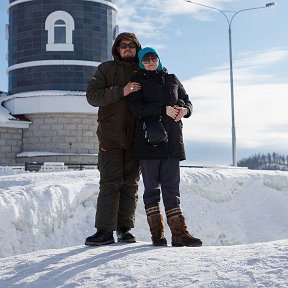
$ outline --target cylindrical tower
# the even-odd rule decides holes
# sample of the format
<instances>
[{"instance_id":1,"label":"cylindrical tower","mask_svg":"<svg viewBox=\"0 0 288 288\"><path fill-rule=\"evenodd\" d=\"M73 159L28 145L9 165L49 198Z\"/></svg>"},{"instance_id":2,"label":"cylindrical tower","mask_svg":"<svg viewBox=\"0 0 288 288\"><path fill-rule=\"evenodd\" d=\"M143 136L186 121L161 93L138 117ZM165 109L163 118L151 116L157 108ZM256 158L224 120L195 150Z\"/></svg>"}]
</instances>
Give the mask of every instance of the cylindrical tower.
<instances>
[{"instance_id":1,"label":"cylindrical tower","mask_svg":"<svg viewBox=\"0 0 288 288\"><path fill-rule=\"evenodd\" d=\"M32 123L29 129L23 133L23 152L43 152L58 155L62 153L63 159L67 162L83 162L85 157L89 160L89 154L97 154L96 123L96 116L97 110L88 104L85 97L87 83L100 63L111 59L111 48L116 35L116 9L115 0L9 0L8 56L9 98L4 105L15 115L25 115ZM70 158L63 158L69 155Z\"/></svg>"}]
</instances>

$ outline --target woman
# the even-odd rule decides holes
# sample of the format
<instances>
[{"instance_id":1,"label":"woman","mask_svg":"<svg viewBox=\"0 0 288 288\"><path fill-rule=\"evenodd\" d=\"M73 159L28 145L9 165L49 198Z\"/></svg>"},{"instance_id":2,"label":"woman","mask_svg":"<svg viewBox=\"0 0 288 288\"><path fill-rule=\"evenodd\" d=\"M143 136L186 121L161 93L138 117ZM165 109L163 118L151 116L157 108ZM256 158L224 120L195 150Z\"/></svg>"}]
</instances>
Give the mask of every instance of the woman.
<instances>
[{"instance_id":1,"label":"woman","mask_svg":"<svg viewBox=\"0 0 288 288\"><path fill-rule=\"evenodd\" d=\"M131 110L137 119L134 148L134 154L135 158L140 160L141 170L145 189L143 197L147 218L151 233L153 245L158 246L167 246L167 241L164 234L163 216L161 214L159 204L161 191L168 224L171 230L172 236L172 246L202 246L201 240L194 237L187 231L187 227L180 206L180 193L179 189L180 179L180 161L185 159L182 130L182 117L188 118L192 112L192 105L181 83L174 74L168 74L165 68L163 68L160 58L156 50L149 47L147 47L139 51L138 56L140 69L133 81L138 82L141 86L141 90L131 94L128 99ZM148 124L161 121L168 135L168 140L155 144L149 143L145 129Z\"/></svg>"}]
</instances>

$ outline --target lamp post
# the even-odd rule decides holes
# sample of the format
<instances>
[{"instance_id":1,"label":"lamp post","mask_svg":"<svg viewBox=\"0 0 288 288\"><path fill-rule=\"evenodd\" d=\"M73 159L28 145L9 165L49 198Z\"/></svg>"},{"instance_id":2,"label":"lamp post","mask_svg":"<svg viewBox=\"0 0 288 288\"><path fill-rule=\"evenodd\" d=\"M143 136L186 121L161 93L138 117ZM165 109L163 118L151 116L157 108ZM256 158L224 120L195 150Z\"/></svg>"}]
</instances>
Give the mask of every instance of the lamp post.
<instances>
[{"instance_id":1,"label":"lamp post","mask_svg":"<svg viewBox=\"0 0 288 288\"><path fill-rule=\"evenodd\" d=\"M271 7L277 4L274 2L267 3L265 6L261 6L244 9L242 9L238 11L224 11L215 7L202 4L193 1L187 0L185 0L186 2L211 9L216 10L222 14L225 18L226 19L228 24L229 45L229 49L230 71L230 84L231 102L232 124L232 154L233 166L237 166L236 153L236 134L235 123L234 102L234 89L233 70L232 49L232 32L231 25L232 27L232 22L236 15L245 11L247 11L265 8ZM227 13L233 13L229 18L227 14Z\"/></svg>"}]
</instances>

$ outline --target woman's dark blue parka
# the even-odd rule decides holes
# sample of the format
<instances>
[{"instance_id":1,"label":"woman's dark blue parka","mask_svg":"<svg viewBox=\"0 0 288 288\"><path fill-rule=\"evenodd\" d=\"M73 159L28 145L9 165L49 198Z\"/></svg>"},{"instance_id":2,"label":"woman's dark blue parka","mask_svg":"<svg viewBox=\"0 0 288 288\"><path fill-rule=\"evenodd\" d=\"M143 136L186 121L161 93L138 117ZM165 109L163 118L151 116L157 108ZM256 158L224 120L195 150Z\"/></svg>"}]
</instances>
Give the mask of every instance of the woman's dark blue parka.
<instances>
[{"instance_id":1,"label":"woman's dark blue parka","mask_svg":"<svg viewBox=\"0 0 288 288\"><path fill-rule=\"evenodd\" d=\"M157 71L139 70L133 81L141 84L141 90L130 94L128 98L129 107L136 118L136 128L134 146L134 157L140 160L159 159L168 159L172 158L181 160L185 160L185 154L182 131L183 125L181 120L177 122L167 115L166 114L166 106L172 106L176 105L188 108L188 112L185 118L189 117L192 113L193 107L183 86L174 74L168 74L165 68L163 70ZM151 121L160 117L161 115L161 120L168 133L168 141L155 145L150 144L145 138L145 133L143 129L143 121Z\"/></svg>"}]
</instances>

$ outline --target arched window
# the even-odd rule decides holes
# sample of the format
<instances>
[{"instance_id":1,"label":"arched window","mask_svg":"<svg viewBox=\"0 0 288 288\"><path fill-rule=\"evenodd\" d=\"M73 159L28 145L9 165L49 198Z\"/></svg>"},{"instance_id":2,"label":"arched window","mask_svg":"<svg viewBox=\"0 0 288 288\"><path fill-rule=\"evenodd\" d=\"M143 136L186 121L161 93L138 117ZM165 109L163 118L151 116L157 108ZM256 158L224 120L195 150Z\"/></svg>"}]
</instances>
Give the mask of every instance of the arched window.
<instances>
[{"instance_id":1,"label":"arched window","mask_svg":"<svg viewBox=\"0 0 288 288\"><path fill-rule=\"evenodd\" d=\"M55 22L54 29L54 43L66 43L66 25L64 21L62 20L58 20Z\"/></svg>"},{"instance_id":2,"label":"arched window","mask_svg":"<svg viewBox=\"0 0 288 288\"><path fill-rule=\"evenodd\" d=\"M45 23L45 28L48 32L48 42L46 45L46 51L74 51L74 46L72 40L72 33L75 28L74 21L73 17L68 13L64 11L56 11L47 16Z\"/></svg>"}]
</instances>

